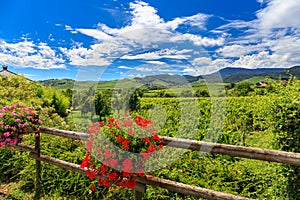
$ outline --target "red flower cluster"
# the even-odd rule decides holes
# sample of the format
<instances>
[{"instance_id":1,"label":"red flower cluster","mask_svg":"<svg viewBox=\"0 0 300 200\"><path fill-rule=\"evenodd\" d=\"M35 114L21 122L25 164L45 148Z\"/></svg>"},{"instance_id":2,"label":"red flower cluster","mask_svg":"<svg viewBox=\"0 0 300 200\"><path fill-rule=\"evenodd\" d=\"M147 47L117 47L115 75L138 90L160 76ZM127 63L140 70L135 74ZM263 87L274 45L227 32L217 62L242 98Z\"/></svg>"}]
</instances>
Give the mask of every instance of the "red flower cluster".
<instances>
[{"instance_id":1,"label":"red flower cluster","mask_svg":"<svg viewBox=\"0 0 300 200\"><path fill-rule=\"evenodd\" d=\"M137 116L135 120L136 124L143 128L144 128L148 127L146 126L153 123L152 122L151 120L143 119L142 117L138 116Z\"/></svg>"},{"instance_id":2,"label":"red flower cluster","mask_svg":"<svg viewBox=\"0 0 300 200\"><path fill-rule=\"evenodd\" d=\"M149 120L144 119L138 115L133 121L131 116L125 116L119 119L110 118L107 122L100 122L92 124L88 130L88 138L86 145L87 153L81 164L81 168L87 168L86 175L92 180L97 179L100 186L110 187L114 184L126 188L134 188L136 184L136 176L145 176L143 168L144 162L152 157L151 152L152 153L162 148L161 140L155 131L155 125ZM95 186L92 184L92 190L95 190Z\"/></svg>"}]
</instances>

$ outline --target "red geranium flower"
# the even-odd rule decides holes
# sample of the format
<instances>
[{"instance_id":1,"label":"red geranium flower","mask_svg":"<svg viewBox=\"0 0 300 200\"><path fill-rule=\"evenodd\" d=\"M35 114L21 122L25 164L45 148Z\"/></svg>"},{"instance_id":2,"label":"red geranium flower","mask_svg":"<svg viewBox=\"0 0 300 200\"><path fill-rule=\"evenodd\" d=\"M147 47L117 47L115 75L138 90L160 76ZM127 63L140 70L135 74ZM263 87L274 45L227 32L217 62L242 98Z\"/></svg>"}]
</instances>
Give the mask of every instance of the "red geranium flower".
<instances>
[{"instance_id":1,"label":"red geranium flower","mask_svg":"<svg viewBox=\"0 0 300 200\"><path fill-rule=\"evenodd\" d=\"M93 183L91 186L91 189L94 193L95 189L95 185Z\"/></svg>"},{"instance_id":2,"label":"red geranium flower","mask_svg":"<svg viewBox=\"0 0 300 200\"><path fill-rule=\"evenodd\" d=\"M107 127L112 128L115 126L112 124L107 124Z\"/></svg>"},{"instance_id":3,"label":"red geranium flower","mask_svg":"<svg viewBox=\"0 0 300 200\"><path fill-rule=\"evenodd\" d=\"M113 173L109 173L108 176L109 179L114 181L118 179L119 177L119 175L115 172L111 172Z\"/></svg>"},{"instance_id":4,"label":"red geranium flower","mask_svg":"<svg viewBox=\"0 0 300 200\"><path fill-rule=\"evenodd\" d=\"M131 160L129 159L125 159L122 163L122 171L125 172L133 172L133 165Z\"/></svg>"},{"instance_id":5,"label":"red geranium flower","mask_svg":"<svg viewBox=\"0 0 300 200\"><path fill-rule=\"evenodd\" d=\"M107 170L105 166L103 164L100 168L100 169L103 173L107 172Z\"/></svg>"},{"instance_id":6,"label":"red geranium flower","mask_svg":"<svg viewBox=\"0 0 300 200\"><path fill-rule=\"evenodd\" d=\"M122 174L123 177L129 177L131 174L132 173L124 172Z\"/></svg>"},{"instance_id":7,"label":"red geranium flower","mask_svg":"<svg viewBox=\"0 0 300 200\"><path fill-rule=\"evenodd\" d=\"M108 150L106 150L104 154L105 159L106 158L110 158L111 156L111 152Z\"/></svg>"},{"instance_id":8,"label":"red geranium flower","mask_svg":"<svg viewBox=\"0 0 300 200\"><path fill-rule=\"evenodd\" d=\"M105 123L102 121L101 121L97 123L101 126L104 126Z\"/></svg>"},{"instance_id":9,"label":"red geranium flower","mask_svg":"<svg viewBox=\"0 0 300 200\"><path fill-rule=\"evenodd\" d=\"M118 164L118 159L110 159L109 162L109 166L113 168L116 168Z\"/></svg>"},{"instance_id":10,"label":"red geranium flower","mask_svg":"<svg viewBox=\"0 0 300 200\"><path fill-rule=\"evenodd\" d=\"M86 174L89 178L91 173L90 170L90 169L86 170Z\"/></svg>"},{"instance_id":11,"label":"red geranium flower","mask_svg":"<svg viewBox=\"0 0 300 200\"><path fill-rule=\"evenodd\" d=\"M159 136L155 133L154 135L153 133L152 140L160 141L160 140Z\"/></svg>"},{"instance_id":12,"label":"red geranium flower","mask_svg":"<svg viewBox=\"0 0 300 200\"><path fill-rule=\"evenodd\" d=\"M107 187L111 186L110 185L110 184L108 180L103 180L103 185Z\"/></svg>"},{"instance_id":13,"label":"red geranium flower","mask_svg":"<svg viewBox=\"0 0 300 200\"><path fill-rule=\"evenodd\" d=\"M94 141L92 140L90 140L86 142L86 148L88 152L92 152L92 148L93 144Z\"/></svg>"},{"instance_id":14,"label":"red geranium flower","mask_svg":"<svg viewBox=\"0 0 300 200\"><path fill-rule=\"evenodd\" d=\"M155 151L155 147L151 146L147 149L147 153L150 153Z\"/></svg>"},{"instance_id":15,"label":"red geranium flower","mask_svg":"<svg viewBox=\"0 0 300 200\"><path fill-rule=\"evenodd\" d=\"M125 127L132 127L132 125L133 125L131 120L127 120L129 121L125 121L124 124Z\"/></svg>"},{"instance_id":16,"label":"red geranium flower","mask_svg":"<svg viewBox=\"0 0 300 200\"><path fill-rule=\"evenodd\" d=\"M110 118L109 117L108 122L112 123L116 121L115 120L114 118Z\"/></svg>"},{"instance_id":17,"label":"red geranium flower","mask_svg":"<svg viewBox=\"0 0 300 200\"><path fill-rule=\"evenodd\" d=\"M144 152L142 152L142 153L144 160L148 160L150 157L150 153Z\"/></svg>"},{"instance_id":18,"label":"red geranium flower","mask_svg":"<svg viewBox=\"0 0 300 200\"><path fill-rule=\"evenodd\" d=\"M118 136L116 139L117 141L121 143L122 141L122 136Z\"/></svg>"},{"instance_id":19,"label":"red geranium flower","mask_svg":"<svg viewBox=\"0 0 300 200\"><path fill-rule=\"evenodd\" d=\"M136 180L133 180L129 179L126 184L127 187L133 189L136 185Z\"/></svg>"},{"instance_id":20,"label":"red geranium flower","mask_svg":"<svg viewBox=\"0 0 300 200\"><path fill-rule=\"evenodd\" d=\"M144 138L143 141L148 144L152 143L151 142L149 138Z\"/></svg>"},{"instance_id":21,"label":"red geranium flower","mask_svg":"<svg viewBox=\"0 0 300 200\"><path fill-rule=\"evenodd\" d=\"M122 141L123 148L126 150L128 150L129 149L130 141L126 139Z\"/></svg>"},{"instance_id":22,"label":"red geranium flower","mask_svg":"<svg viewBox=\"0 0 300 200\"><path fill-rule=\"evenodd\" d=\"M97 175L95 170L91 170L89 174L89 177L92 181L96 176Z\"/></svg>"},{"instance_id":23,"label":"red geranium flower","mask_svg":"<svg viewBox=\"0 0 300 200\"><path fill-rule=\"evenodd\" d=\"M89 155L90 154L86 153L85 157L80 166L82 168L87 167L89 163Z\"/></svg>"},{"instance_id":24,"label":"red geranium flower","mask_svg":"<svg viewBox=\"0 0 300 200\"><path fill-rule=\"evenodd\" d=\"M130 135L134 135L135 133L131 128L127 133Z\"/></svg>"},{"instance_id":25,"label":"red geranium flower","mask_svg":"<svg viewBox=\"0 0 300 200\"><path fill-rule=\"evenodd\" d=\"M87 167L86 175L91 179L95 179L96 176L99 176L98 183L101 186L109 187L115 184L125 188L134 188L136 184L136 177L145 175L143 168L145 161L149 159L152 155L151 153L156 151L162 148L162 142L155 130L155 126L151 121L138 116L133 119L128 114L118 119L110 118L107 123L103 122L94 123L89 129L89 136L87 139L86 147L89 152L97 152L96 158L101 162L100 167L98 161L94 160L90 153L87 153L80 166L83 168ZM125 150L131 152L125 159L121 153ZM141 153L142 155L142 159L134 155ZM132 165L136 162L136 166Z\"/></svg>"}]
</instances>

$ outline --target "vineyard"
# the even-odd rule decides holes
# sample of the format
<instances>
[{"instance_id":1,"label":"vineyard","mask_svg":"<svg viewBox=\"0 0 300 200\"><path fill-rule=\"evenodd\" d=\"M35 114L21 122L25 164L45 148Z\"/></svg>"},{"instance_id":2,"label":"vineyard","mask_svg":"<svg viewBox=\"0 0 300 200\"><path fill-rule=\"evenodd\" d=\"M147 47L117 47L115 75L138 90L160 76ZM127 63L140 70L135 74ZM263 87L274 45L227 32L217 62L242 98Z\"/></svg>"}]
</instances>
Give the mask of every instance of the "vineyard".
<instances>
[{"instance_id":1,"label":"vineyard","mask_svg":"<svg viewBox=\"0 0 300 200\"><path fill-rule=\"evenodd\" d=\"M274 81L270 84L269 89L255 89L246 95L236 95L238 91L228 90L228 97L159 97L152 94L143 96L138 94L139 104L132 113L133 116L140 115L151 120L156 124L159 135L164 136L235 145L296 152L300 151L299 121L300 101L299 95L300 87L300 81L291 78L287 84ZM172 162L151 174L158 177L235 195L258 199L297 199L300 192L300 168L295 166L228 156L226 155L206 154L195 151L186 151L179 155L174 157ZM78 108L73 115L65 116L65 110L71 106L72 97L66 90L56 90L50 87L46 87L34 82L29 82L22 78L6 78L0 77L1 93L0 105L3 107L8 104L17 103L24 103L39 108L40 115L46 127L77 131L79 123L87 123L100 117L104 120L111 115L109 109L103 111L103 102L97 101L96 106L96 113L93 117L90 112L85 116L80 116L82 108ZM90 181L86 176L43 163L42 168L42 198L47 199L134 199L133 191L129 189L97 187L94 192L90 190ZM27 199L33 199L35 177L35 161L28 156L28 152L11 150L3 148L0 153L0 174L1 188L0 198ZM75 163L80 164L85 155L85 149L82 141L59 137L41 133L42 154ZM161 188L149 186L142 199L197 199L197 198L176 193ZM112 94L102 90L95 93L95 99L105 99ZM34 145L34 137L27 135L23 144ZM74 91L73 96L82 96L88 92ZM78 107L82 103L77 102Z\"/></svg>"}]
</instances>

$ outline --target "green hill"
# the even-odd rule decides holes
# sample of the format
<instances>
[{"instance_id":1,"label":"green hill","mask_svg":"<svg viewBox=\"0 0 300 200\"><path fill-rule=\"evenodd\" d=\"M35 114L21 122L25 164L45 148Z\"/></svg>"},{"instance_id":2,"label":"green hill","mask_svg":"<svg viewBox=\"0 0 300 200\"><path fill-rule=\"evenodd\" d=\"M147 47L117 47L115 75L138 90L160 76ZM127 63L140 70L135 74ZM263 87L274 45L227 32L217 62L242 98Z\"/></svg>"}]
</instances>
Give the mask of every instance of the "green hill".
<instances>
[{"instance_id":1,"label":"green hill","mask_svg":"<svg viewBox=\"0 0 300 200\"><path fill-rule=\"evenodd\" d=\"M292 75L298 77L296 78L300 79L300 66L296 66L286 69L280 68L272 70L266 71L266 69L255 69L251 70L249 69L245 71L236 69L238 70L234 74L234 71L231 67L230 73L223 73L223 81L229 83L234 83L249 79L251 80L255 80L255 79L259 80L263 77L265 78L267 77L272 79L277 80L281 78L288 78Z\"/></svg>"},{"instance_id":2,"label":"green hill","mask_svg":"<svg viewBox=\"0 0 300 200\"><path fill-rule=\"evenodd\" d=\"M205 83L205 78L213 79L211 78L221 75L224 83L233 83L240 82L246 80L250 80L250 82L258 82L264 80L268 77L272 79L277 80L281 78L287 78L291 75L295 76L300 80L300 66L295 66L287 69L281 68L273 69L261 68L255 69L233 68L229 68L221 69L218 73L214 73L210 75L203 76L179 75L173 75L163 74L153 75L142 77L136 77L132 79L112 80L113 81L99 82L98 84L98 88L103 89L112 89L116 87L125 86L130 87L139 84L145 85L151 88L169 87L176 86L182 86L188 83ZM95 85L95 82L77 82L71 79L51 79L47 80L39 81L46 86L51 86L57 89L70 89L74 88L74 84L76 84L76 89L84 88L85 89Z\"/></svg>"},{"instance_id":3,"label":"green hill","mask_svg":"<svg viewBox=\"0 0 300 200\"><path fill-rule=\"evenodd\" d=\"M57 89L64 89L73 88L74 84L75 81L71 79L50 79L46 80L43 80L39 82L46 86L51 86Z\"/></svg>"}]
</instances>

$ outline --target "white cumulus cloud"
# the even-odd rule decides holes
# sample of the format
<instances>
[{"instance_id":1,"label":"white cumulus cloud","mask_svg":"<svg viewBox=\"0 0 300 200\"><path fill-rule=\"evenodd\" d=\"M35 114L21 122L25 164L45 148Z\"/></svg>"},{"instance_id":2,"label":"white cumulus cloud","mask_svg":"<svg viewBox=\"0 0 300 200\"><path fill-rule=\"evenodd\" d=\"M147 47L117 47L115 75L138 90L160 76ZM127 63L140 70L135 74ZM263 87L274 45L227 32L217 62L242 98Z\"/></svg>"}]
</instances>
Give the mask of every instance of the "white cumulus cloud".
<instances>
[{"instance_id":1,"label":"white cumulus cloud","mask_svg":"<svg viewBox=\"0 0 300 200\"><path fill-rule=\"evenodd\" d=\"M123 59L134 60L141 59L147 61L149 64L160 61L156 61L163 58L172 59L190 59L193 49L188 52L180 52L182 49L177 50L177 52L170 53L170 48L162 47L167 40L175 46L179 43L191 43L195 46L201 46L212 47L224 44L224 37L222 36L214 38L204 37L190 33L181 33L175 30L181 25L186 25L195 27L205 31L207 20L212 16L207 14L199 13L191 16L179 17L166 21L158 15L157 9L142 1L136 1L129 4L129 14L131 17L127 25L119 28L112 28L103 23L98 23L97 28L73 28L69 26L65 26L66 30L72 31L89 36L98 40L100 42L87 49L82 49L82 47L74 47L71 49L65 49L63 51L70 61L71 64L74 64L86 66L90 63L98 64L98 66L110 65L118 56ZM146 48L162 48L160 52L143 53L135 55L130 55L129 52L139 49L143 49ZM87 55L83 56L84 51ZM164 63L156 63L160 65Z\"/></svg>"},{"instance_id":2,"label":"white cumulus cloud","mask_svg":"<svg viewBox=\"0 0 300 200\"><path fill-rule=\"evenodd\" d=\"M9 66L25 67L29 67L41 69L60 68L65 68L65 61L62 57L62 54L59 54L45 43L40 43L36 44L31 41L25 40L24 41L13 43L9 43L5 41L0 41L0 63L4 63Z\"/></svg>"},{"instance_id":3,"label":"white cumulus cloud","mask_svg":"<svg viewBox=\"0 0 300 200\"><path fill-rule=\"evenodd\" d=\"M298 0L271 0L270 2L269 0L267 7L259 11L258 11L257 15L259 23L259 28L263 30L269 30L277 28L287 28L291 27L296 28L300 28L300 22L299 18L300 8L300 1Z\"/></svg>"}]
</instances>

